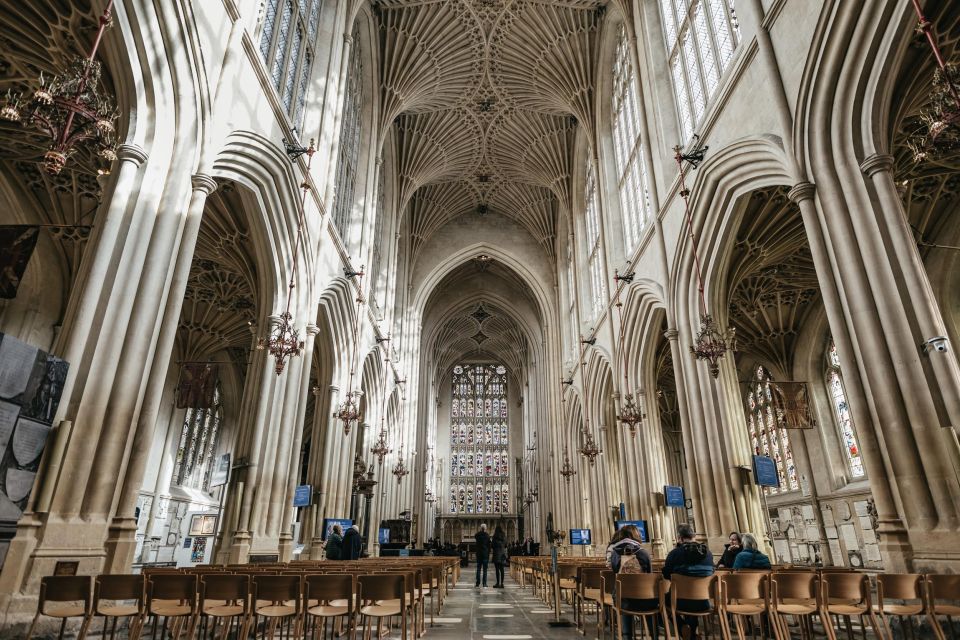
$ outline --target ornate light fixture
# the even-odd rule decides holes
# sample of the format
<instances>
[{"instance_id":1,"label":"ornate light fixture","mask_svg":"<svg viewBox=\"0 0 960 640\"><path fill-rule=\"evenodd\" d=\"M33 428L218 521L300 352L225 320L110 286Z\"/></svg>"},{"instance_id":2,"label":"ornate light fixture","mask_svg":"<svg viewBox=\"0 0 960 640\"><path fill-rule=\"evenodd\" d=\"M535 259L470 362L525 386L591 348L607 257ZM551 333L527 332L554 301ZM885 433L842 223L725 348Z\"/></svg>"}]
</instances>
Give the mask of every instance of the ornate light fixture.
<instances>
[{"instance_id":1,"label":"ornate light fixture","mask_svg":"<svg viewBox=\"0 0 960 640\"><path fill-rule=\"evenodd\" d=\"M285 311L281 314L279 323L271 329L269 336L258 338L257 350L266 350L275 360L275 371L278 376L282 374L287 358L300 355L304 346L304 341L300 339L298 330L294 327L290 310L298 270L299 248L303 240L303 230L305 226L304 216L306 199L310 188L306 176L301 184L301 196L300 205L297 215L297 232L292 259L292 265L290 279L288 285L288 295ZM309 175L313 155L315 151L314 140L311 138L310 145L304 153L308 157L305 175Z\"/></svg>"},{"instance_id":2,"label":"ornate light fixture","mask_svg":"<svg viewBox=\"0 0 960 640\"><path fill-rule=\"evenodd\" d=\"M400 484L405 476L409 475L409 471L404 463L403 446L400 446L398 461L391 473L397 478L397 483Z\"/></svg>"},{"instance_id":3,"label":"ornate light fixture","mask_svg":"<svg viewBox=\"0 0 960 640\"><path fill-rule=\"evenodd\" d=\"M584 440L579 449L579 453L587 458L592 468L595 464L596 458L604 452L598 445L593 436L592 432L584 428Z\"/></svg>"},{"instance_id":4,"label":"ornate light fixture","mask_svg":"<svg viewBox=\"0 0 960 640\"><path fill-rule=\"evenodd\" d=\"M680 172L680 194L683 199L688 232L694 257L695 271L697 278L701 325L693 345L689 349L696 359L708 361L712 377L717 378L719 374L719 359L729 351L736 351L736 342L735 329L731 327L725 329L721 328L707 311L698 246L689 205L690 190L686 188L684 162L689 163L694 170L703 160L708 147L699 143L699 136L694 136L695 145L692 151L684 153L679 145L674 147L675 157Z\"/></svg>"},{"instance_id":5,"label":"ornate light fixture","mask_svg":"<svg viewBox=\"0 0 960 640\"><path fill-rule=\"evenodd\" d=\"M359 324L363 302L362 289L363 267L360 271L344 270L345 276L349 278L356 277L360 278L356 300L357 305L352 330L352 345L351 366L349 375L348 390L344 401L339 407L335 416L342 422L345 436L350 434L352 426L360 421L363 416L359 406L359 399L361 392L352 388L357 366L357 358L359 350Z\"/></svg>"},{"instance_id":6,"label":"ornate light fixture","mask_svg":"<svg viewBox=\"0 0 960 640\"><path fill-rule=\"evenodd\" d=\"M40 74L39 83L29 100L25 102L23 94L8 90L4 104L0 111L0 118L33 127L50 137L52 141L41 163L43 170L52 175L58 175L81 143L89 141L97 148L97 153L104 161L111 162L116 158L114 146L115 123L118 116L113 97L106 94L101 87L101 63L95 58L105 30L112 25L112 8L113 0L109 0L99 20L99 27L88 57L74 59L65 71L49 79Z\"/></svg>"},{"instance_id":7,"label":"ornate light fixture","mask_svg":"<svg viewBox=\"0 0 960 640\"><path fill-rule=\"evenodd\" d=\"M917 31L924 35L934 56L938 68L935 72L929 95L928 103L919 113L920 126L909 135L907 144L913 153L915 162L921 162L932 156L942 156L945 152L960 148L960 69L955 64L946 62L937 41L932 22L925 17L921 9L919 0L912 0L912 4L918 19Z\"/></svg>"},{"instance_id":8,"label":"ornate light fixture","mask_svg":"<svg viewBox=\"0 0 960 640\"><path fill-rule=\"evenodd\" d=\"M564 477L565 481L569 484L571 479L577 472L573 467L569 458L567 446L564 447L564 458L562 466L560 470L560 475Z\"/></svg>"},{"instance_id":9,"label":"ornate light fixture","mask_svg":"<svg viewBox=\"0 0 960 640\"><path fill-rule=\"evenodd\" d=\"M433 493L431 489L428 487L425 492L425 503L432 505L436 502L436 498Z\"/></svg>"},{"instance_id":10,"label":"ornate light fixture","mask_svg":"<svg viewBox=\"0 0 960 640\"><path fill-rule=\"evenodd\" d=\"M377 458L378 461L378 465L382 466L385 456L393 451L388 446L386 440L387 433L385 429L381 428L378 439L370 450Z\"/></svg>"},{"instance_id":11,"label":"ornate light fixture","mask_svg":"<svg viewBox=\"0 0 960 640\"><path fill-rule=\"evenodd\" d=\"M625 327L623 317L623 305L620 299L620 281L632 282L634 273L623 276L615 272L614 280L618 283L616 304L620 321L619 342L618 352L623 365L623 387L624 393L623 402L617 415L617 420L624 424L629 430L631 437L635 438L638 426L645 418L642 409L635 403L633 394L629 390L627 359L624 347L625 337Z\"/></svg>"},{"instance_id":12,"label":"ornate light fixture","mask_svg":"<svg viewBox=\"0 0 960 640\"><path fill-rule=\"evenodd\" d=\"M531 507L531 506L535 501L532 495L529 494L523 499L528 511Z\"/></svg>"}]
</instances>

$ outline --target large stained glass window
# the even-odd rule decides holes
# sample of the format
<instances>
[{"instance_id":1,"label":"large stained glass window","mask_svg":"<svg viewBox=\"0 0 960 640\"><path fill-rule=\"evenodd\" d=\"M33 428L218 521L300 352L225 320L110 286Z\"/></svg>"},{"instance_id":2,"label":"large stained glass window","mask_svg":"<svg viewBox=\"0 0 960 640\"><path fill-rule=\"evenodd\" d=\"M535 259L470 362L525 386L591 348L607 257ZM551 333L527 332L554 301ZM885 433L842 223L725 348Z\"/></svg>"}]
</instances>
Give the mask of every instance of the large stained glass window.
<instances>
[{"instance_id":1,"label":"large stained glass window","mask_svg":"<svg viewBox=\"0 0 960 640\"><path fill-rule=\"evenodd\" d=\"M210 474L221 428L222 417L221 392L219 385L215 389L213 405L207 408L195 408L187 409L183 424L173 472L172 483L179 486L209 491Z\"/></svg>"},{"instance_id":2,"label":"large stained glass window","mask_svg":"<svg viewBox=\"0 0 960 640\"><path fill-rule=\"evenodd\" d=\"M597 180L596 169L593 161L588 161L584 194L584 201L586 224L587 247L588 255L587 260L591 283L591 311L593 319L599 317L606 303L607 292L603 266L603 257L601 249L600 215L597 191Z\"/></svg>"},{"instance_id":3,"label":"large stained glass window","mask_svg":"<svg viewBox=\"0 0 960 640\"><path fill-rule=\"evenodd\" d=\"M731 61L740 39L739 28L735 17L733 0L660 0L662 19L665 35L669 66L674 88L683 137L689 139L702 118L708 101L717 89L721 76Z\"/></svg>"},{"instance_id":4,"label":"large stained glass window","mask_svg":"<svg viewBox=\"0 0 960 640\"><path fill-rule=\"evenodd\" d=\"M752 447L755 454L771 457L776 462L780 483L779 488L768 487L769 493L776 493L797 490L799 485L793 454L787 430L783 426L784 422L783 417L774 406L771 385L772 379L768 371L762 366L758 365L748 391L746 401L748 413L747 417Z\"/></svg>"},{"instance_id":5,"label":"large stained glass window","mask_svg":"<svg viewBox=\"0 0 960 640\"><path fill-rule=\"evenodd\" d=\"M281 99L287 113L295 127L301 126L306 98L306 93L315 54L314 45L316 41L322 0L267 0L264 9L264 17L260 40L260 52L269 73L273 85Z\"/></svg>"},{"instance_id":6,"label":"large stained glass window","mask_svg":"<svg viewBox=\"0 0 960 640\"><path fill-rule=\"evenodd\" d=\"M836 350L835 344L831 341L827 354L827 384L840 433L841 441L850 473L852 478L861 478L866 476L860 449L849 408L841 375L839 357Z\"/></svg>"},{"instance_id":7,"label":"large stained glass window","mask_svg":"<svg viewBox=\"0 0 960 640\"><path fill-rule=\"evenodd\" d=\"M361 135L361 111L363 99L362 90L362 63L360 47L359 30L355 28L351 37L350 56L342 115L333 208L333 221L343 241L347 242L347 232L355 197L356 180L359 170L358 164Z\"/></svg>"},{"instance_id":8,"label":"large stained glass window","mask_svg":"<svg viewBox=\"0 0 960 640\"><path fill-rule=\"evenodd\" d=\"M509 470L509 437L507 391L507 373L504 366L493 364L470 364L454 366L453 374L450 433L451 453L450 483L451 489L450 512L462 514L510 513Z\"/></svg>"}]
</instances>

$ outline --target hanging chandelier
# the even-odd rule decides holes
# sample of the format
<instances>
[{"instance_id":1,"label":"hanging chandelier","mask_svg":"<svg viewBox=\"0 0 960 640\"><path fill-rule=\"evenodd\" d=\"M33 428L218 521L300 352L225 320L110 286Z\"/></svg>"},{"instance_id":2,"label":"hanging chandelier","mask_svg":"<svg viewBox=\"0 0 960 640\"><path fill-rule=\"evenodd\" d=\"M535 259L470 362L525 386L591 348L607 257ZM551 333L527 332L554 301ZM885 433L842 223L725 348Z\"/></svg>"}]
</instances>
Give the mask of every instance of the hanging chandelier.
<instances>
[{"instance_id":1,"label":"hanging chandelier","mask_svg":"<svg viewBox=\"0 0 960 640\"><path fill-rule=\"evenodd\" d=\"M378 438L374 445L369 451L376 456L378 461L378 465L382 466L384 459L388 454L392 453L392 449L389 448L386 440L387 434L386 430L382 428Z\"/></svg>"},{"instance_id":2,"label":"hanging chandelier","mask_svg":"<svg viewBox=\"0 0 960 640\"><path fill-rule=\"evenodd\" d=\"M632 282L633 274L626 276L621 276L615 272L614 280L618 283L616 304L620 321L619 342L618 352L623 365L623 387L624 391L623 402L617 415L617 420L627 427L632 438L636 438L637 428L645 418L641 408L634 402L634 396L629 390L627 359L624 347L625 339L625 329L623 317L623 306L620 297L619 281Z\"/></svg>"},{"instance_id":3,"label":"hanging chandelier","mask_svg":"<svg viewBox=\"0 0 960 640\"><path fill-rule=\"evenodd\" d=\"M587 428L583 432L585 437L583 443L578 450L580 454L587 458L591 467L595 466L596 458L604 452L599 447L592 434Z\"/></svg>"},{"instance_id":4,"label":"hanging chandelier","mask_svg":"<svg viewBox=\"0 0 960 640\"><path fill-rule=\"evenodd\" d=\"M300 205L297 215L297 231L292 260L291 276L288 285L288 294L285 311L280 316L280 321L270 332L269 336L259 338L257 344L257 350L267 350L270 356L275 359L275 371L278 376L282 374L287 359L301 354L304 347L304 341L300 339L299 332L294 326L293 319L290 309L298 271L299 249L303 239L303 232L305 225L304 215L307 195L310 189L306 176L301 184L301 194ZM313 156L315 151L314 140L311 138L309 147L303 152L308 158L306 166L306 175L309 175Z\"/></svg>"},{"instance_id":5,"label":"hanging chandelier","mask_svg":"<svg viewBox=\"0 0 960 640\"><path fill-rule=\"evenodd\" d=\"M342 422L345 435L349 435L351 431L352 426L358 422L362 416L359 406L358 399L360 392L356 391L350 391L347 395L346 400L341 404L336 413L336 417Z\"/></svg>"},{"instance_id":6,"label":"hanging chandelier","mask_svg":"<svg viewBox=\"0 0 960 640\"><path fill-rule=\"evenodd\" d=\"M564 477L565 481L569 484L571 479L577 472L573 467L569 458L567 446L564 447L564 458L562 466L560 470L560 475Z\"/></svg>"},{"instance_id":7,"label":"hanging chandelier","mask_svg":"<svg viewBox=\"0 0 960 640\"><path fill-rule=\"evenodd\" d=\"M112 162L115 158L115 123L119 115L112 96L108 95L101 86L101 63L95 58L105 30L112 25L112 8L113 0L109 0L99 20L99 28L87 58L75 58L64 71L48 79L40 74L37 87L27 101L23 94L8 90L4 103L0 110L0 118L32 127L50 138L51 142L40 163L44 171L52 175L59 174L73 154L87 142L105 162Z\"/></svg>"},{"instance_id":8,"label":"hanging chandelier","mask_svg":"<svg viewBox=\"0 0 960 640\"><path fill-rule=\"evenodd\" d=\"M912 0L912 4L918 19L917 32L923 34L929 45L937 65L926 104L920 111L918 128L908 135L907 145L913 154L915 162L921 162L930 157L939 157L950 151L960 148L960 70L955 64L946 62L935 35L932 22L925 17L921 9L919 0Z\"/></svg>"},{"instance_id":9,"label":"hanging chandelier","mask_svg":"<svg viewBox=\"0 0 960 640\"><path fill-rule=\"evenodd\" d=\"M391 472L397 479L398 486L402 482L403 478L409 474L409 471L404 463L403 450L403 445L400 446L398 461Z\"/></svg>"},{"instance_id":10,"label":"hanging chandelier","mask_svg":"<svg viewBox=\"0 0 960 640\"><path fill-rule=\"evenodd\" d=\"M437 501L431 489L428 487L425 492L425 502L432 505Z\"/></svg>"},{"instance_id":11,"label":"hanging chandelier","mask_svg":"<svg viewBox=\"0 0 960 640\"><path fill-rule=\"evenodd\" d=\"M716 379L719 374L719 361L727 352L736 350L736 339L734 327L721 328L707 311L698 246L689 205L690 190L686 188L684 162L689 163L692 168L696 169L703 160L708 147L699 144L699 136L694 135L695 146L691 152L683 153L679 145L674 147L675 159L678 165L680 177L680 194L684 202L685 216L694 259L697 281L700 312L700 327L690 351L696 359L708 362L711 375Z\"/></svg>"},{"instance_id":12,"label":"hanging chandelier","mask_svg":"<svg viewBox=\"0 0 960 640\"><path fill-rule=\"evenodd\" d=\"M363 416L359 406L359 398L362 392L352 389L357 366L357 359L359 351L359 324L363 302L362 289L363 267L360 271L344 270L345 276L349 278L356 277L360 278L357 289L356 308L352 330L352 349L348 387L346 397L337 410L336 416L342 423L345 436L350 434L352 426L360 421Z\"/></svg>"}]
</instances>

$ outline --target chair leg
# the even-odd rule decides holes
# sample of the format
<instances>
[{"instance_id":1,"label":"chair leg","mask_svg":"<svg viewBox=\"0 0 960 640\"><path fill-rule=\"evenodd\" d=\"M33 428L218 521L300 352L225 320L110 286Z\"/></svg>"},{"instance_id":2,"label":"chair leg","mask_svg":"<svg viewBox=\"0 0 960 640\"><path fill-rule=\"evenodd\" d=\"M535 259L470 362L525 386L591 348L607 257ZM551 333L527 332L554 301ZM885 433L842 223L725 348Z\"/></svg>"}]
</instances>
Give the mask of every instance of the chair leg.
<instances>
[{"instance_id":1,"label":"chair leg","mask_svg":"<svg viewBox=\"0 0 960 640\"><path fill-rule=\"evenodd\" d=\"M82 624L77 636L77 640L84 640L88 631L90 625L92 621L92 614L85 617ZM114 620L114 630L116 625L116 617Z\"/></svg>"}]
</instances>

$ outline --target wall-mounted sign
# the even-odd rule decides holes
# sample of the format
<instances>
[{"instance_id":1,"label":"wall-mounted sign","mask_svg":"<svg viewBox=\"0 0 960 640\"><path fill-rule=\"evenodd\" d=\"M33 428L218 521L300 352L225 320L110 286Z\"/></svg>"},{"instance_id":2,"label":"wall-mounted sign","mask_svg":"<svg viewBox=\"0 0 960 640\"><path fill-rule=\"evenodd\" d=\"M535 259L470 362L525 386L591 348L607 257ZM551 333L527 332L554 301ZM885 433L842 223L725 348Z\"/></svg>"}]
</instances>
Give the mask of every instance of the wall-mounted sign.
<instances>
[{"instance_id":1,"label":"wall-mounted sign","mask_svg":"<svg viewBox=\"0 0 960 640\"><path fill-rule=\"evenodd\" d=\"M293 500L293 506L298 507L304 507L312 505L312 496L313 494L312 485L298 485L295 490Z\"/></svg>"},{"instance_id":2,"label":"wall-mounted sign","mask_svg":"<svg viewBox=\"0 0 960 640\"><path fill-rule=\"evenodd\" d=\"M231 453L223 453L216 460L210 478L210 488L226 485L228 481L231 467Z\"/></svg>"},{"instance_id":3,"label":"wall-mounted sign","mask_svg":"<svg viewBox=\"0 0 960 640\"><path fill-rule=\"evenodd\" d=\"M591 529L570 529L569 534L570 545L591 545Z\"/></svg>"},{"instance_id":4,"label":"wall-mounted sign","mask_svg":"<svg viewBox=\"0 0 960 640\"><path fill-rule=\"evenodd\" d=\"M683 487L667 485L664 488L664 494L665 506L670 507L683 508L685 505Z\"/></svg>"},{"instance_id":5,"label":"wall-mounted sign","mask_svg":"<svg viewBox=\"0 0 960 640\"><path fill-rule=\"evenodd\" d=\"M771 457L767 456L755 455L753 458L753 467L755 479L755 483L761 486L774 487L779 487L779 478L776 463Z\"/></svg>"}]
</instances>

